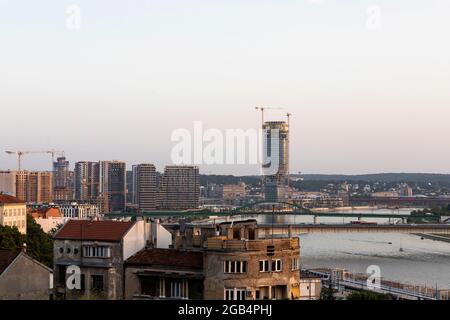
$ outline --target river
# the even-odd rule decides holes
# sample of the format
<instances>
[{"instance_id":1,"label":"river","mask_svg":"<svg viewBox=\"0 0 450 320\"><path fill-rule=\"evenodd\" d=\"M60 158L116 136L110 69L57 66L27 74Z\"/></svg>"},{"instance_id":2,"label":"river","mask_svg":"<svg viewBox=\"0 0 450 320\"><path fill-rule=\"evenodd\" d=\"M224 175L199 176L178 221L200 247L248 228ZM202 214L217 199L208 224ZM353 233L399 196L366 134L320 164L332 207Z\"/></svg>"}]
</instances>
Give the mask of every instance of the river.
<instances>
[{"instance_id":1,"label":"river","mask_svg":"<svg viewBox=\"0 0 450 320\"><path fill-rule=\"evenodd\" d=\"M339 268L346 269L352 272L365 272L369 266L375 265L380 267L382 278L432 287L436 286L440 289L450 289L450 243L423 239L419 236L403 234L308 234L300 236L301 244L301 262L303 268ZM312 223L313 217L285 215L275 216L274 223ZM353 211L360 213L382 213L407 214L415 209L359 209ZM356 219L348 218L319 218L321 223L348 223ZM255 216L259 223L272 223L272 216ZM388 219L363 219L367 221L376 221L380 223L387 223Z\"/></svg>"}]
</instances>

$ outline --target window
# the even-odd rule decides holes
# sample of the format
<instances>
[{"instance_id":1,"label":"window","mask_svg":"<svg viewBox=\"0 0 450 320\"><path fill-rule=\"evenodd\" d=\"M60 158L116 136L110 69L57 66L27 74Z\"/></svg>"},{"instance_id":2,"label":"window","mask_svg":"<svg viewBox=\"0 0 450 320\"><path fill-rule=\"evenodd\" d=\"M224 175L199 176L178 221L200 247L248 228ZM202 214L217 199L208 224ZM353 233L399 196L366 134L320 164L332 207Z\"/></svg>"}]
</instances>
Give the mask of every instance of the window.
<instances>
[{"instance_id":1,"label":"window","mask_svg":"<svg viewBox=\"0 0 450 320\"><path fill-rule=\"evenodd\" d=\"M233 289L226 289L225 292L225 300L230 301L241 301L246 300L246 289L241 289L235 288Z\"/></svg>"},{"instance_id":2,"label":"window","mask_svg":"<svg viewBox=\"0 0 450 320\"><path fill-rule=\"evenodd\" d=\"M260 271L261 273L272 272L281 272L282 270L282 261L279 259L275 259L270 262L269 260L261 260L260 263Z\"/></svg>"},{"instance_id":3,"label":"window","mask_svg":"<svg viewBox=\"0 0 450 320\"><path fill-rule=\"evenodd\" d=\"M102 291L104 290L104 286L103 277L102 275L92 275L91 278L92 282L91 289L95 291Z\"/></svg>"},{"instance_id":4,"label":"window","mask_svg":"<svg viewBox=\"0 0 450 320\"><path fill-rule=\"evenodd\" d=\"M180 281L172 281L171 284L171 297L174 298L181 298L182 296L182 282Z\"/></svg>"},{"instance_id":5,"label":"window","mask_svg":"<svg viewBox=\"0 0 450 320\"><path fill-rule=\"evenodd\" d=\"M109 258L110 256L110 248L108 247L99 247L89 246L85 246L83 249L83 255L84 257L97 258Z\"/></svg>"},{"instance_id":6,"label":"window","mask_svg":"<svg viewBox=\"0 0 450 320\"><path fill-rule=\"evenodd\" d=\"M227 274L236 273L247 273L247 266L248 262L246 261L224 261L224 273L229 273Z\"/></svg>"},{"instance_id":7,"label":"window","mask_svg":"<svg viewBox=\"0 0 450 320\"><path fill-rule=\"evenodd\" d=\"M293 271L300 270L300 258L296 257L298 258L293 258L292 261L292 269Z\"/></svg>"},{"instance_id":8,"label":"window","mask_svg":"<svg viewBox=\"0 0 450 320\"><path fill-rule=\"evenodd\" d=\"M64 266L58 266L58 281L59 285L65 287L66 285L66 267Z\"/></svg>"},{"instance_id":9,"label":"window","mask_svg":"<svg viewBox=\"0 0 450 320\"><path fill-rule=\"evenodd\" d=\"M82 274L80 276L80 289L81 291L85 291L86 287L85 286L85 276L86 275Z\"/></svg>"},{"instance_id":10,"label":"window","mask_svg":"<svg viewBox=\"0 0 450 320\"><path fill-rule=\"evenodd\" d=\"M282 264L281 260L277 259L276 260L272 260L272 272L281 272L282 270Z\"/></svg>"},{"instance_id":11,"label":"window","mask_svg":"<svg viewBox=\"0 0 450 320\"><path fill-rule=\"evenodd\" d=\"M269 265L269 260L262 260L259 262L260 266L260 272L270 272Z\"/></svg>"}]
</instances>

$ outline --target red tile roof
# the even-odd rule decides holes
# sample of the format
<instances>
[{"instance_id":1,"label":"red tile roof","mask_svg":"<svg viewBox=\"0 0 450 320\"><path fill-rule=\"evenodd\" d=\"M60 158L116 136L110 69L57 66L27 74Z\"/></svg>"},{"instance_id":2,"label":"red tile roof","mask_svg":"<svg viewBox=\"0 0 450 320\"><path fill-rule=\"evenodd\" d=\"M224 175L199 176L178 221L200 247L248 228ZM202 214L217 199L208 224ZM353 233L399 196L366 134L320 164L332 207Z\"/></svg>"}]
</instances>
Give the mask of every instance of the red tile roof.
<instances>
[{"instance_id":1,"label":"red tile roof","mask_svg":"<svg viewBox=\"0 0 450 320\"><path fill-rule=\"evenodd\" d=\"M0 249L0 274L2 274L8 267L16 258L20 253L20 251L16 251Z\"/></svg>"},{"instance_id":2,"label":"red tile roof","mask_svg":"<svg viewBox=\"0 0 450 320\"><path fill-rule=\"evenodd\" d=\"M131 227L135 223L131 222L107 221L70 220L69 220L55 236L54 238L60 240L79 240L104 241L119 242Z\"/></svg>"},{"instance_id":3,"label":"red tile roof","mask_svg":"<svg viewBox=\"0 0 450 320\"><path fill-rule=\"evenodd\" d=\"M19 198L12 196L4 194L0 194L0 204L25 204L25 201L19 199Z\"/></svg>"},{"instance_id":4,"label":"red tile roof","mask_svg":"<svg viewBox=\"0 0 450 320\"><path fill-rule=\"evenodd\" d=\"M42 218L46 219L51 218L62 218L63 216L59 209L57 208L39 208L34 211L31 212L32 217L36 219L37 218Z\"/></svg>"},{"instance_id":5,"label":"red tile roof","mask_svg":"<svg viewBox=\"0 0 450 320\"><path fill-rule=\"evenodd\" d=\"M166 268L169 267L183 269L185 268L190 269L194 269L203 270L203 252L182 251L171 249L147 249L139 252L133 256L129 258L126 262L127 265L137 265L158 267L162 267Z\"/></svg>"}]
</instances>

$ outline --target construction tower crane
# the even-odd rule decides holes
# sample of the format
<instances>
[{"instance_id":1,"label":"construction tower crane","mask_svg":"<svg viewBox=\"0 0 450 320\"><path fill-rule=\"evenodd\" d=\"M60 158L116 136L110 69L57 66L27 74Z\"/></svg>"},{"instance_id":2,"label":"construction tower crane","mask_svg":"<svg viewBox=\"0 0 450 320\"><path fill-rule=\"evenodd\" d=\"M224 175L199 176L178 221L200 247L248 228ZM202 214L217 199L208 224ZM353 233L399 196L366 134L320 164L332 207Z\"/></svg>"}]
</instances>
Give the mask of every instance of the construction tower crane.
<instances>
[{"instance_id":1,"label":"construction tower crane","mask_svg":"<svg viewBox=\"0 0 450 320\"><path fill-rule=\"evenodd\" d=\"M46 151L4 151L8 154L17 156L18 167L18 171L21 171L22 168L21 165L23 155L30 154L51 154L52 158L52 163L53 163L55 155L55 154L59 154L64 155L64 151L50 150Z\"/></svg>"},{"instance_id":2,"label":"construction tower crane","mask_svg":"<svg viewBox=\"0 0 450 320\"><path fill-rule=\"evenodd\" d=\"M268 107L262 106L258 106L254 108L257 110L259 110L261 111L262 119L262 124L264 124L265 118L264 119L265 110L285 110L285 108L279 107Z\"/></svg>"},{"instance_id":3,"label":"construction tower crane","mask_svg":"<svg viewBox=\"0 0 450 320\"><path fill-rule=\"evenodd\" d=\"M287 116L288 130L288 142L290 146L291 125L290 127L290 124L292 115L293 114L288 112L286 115ZM288 153L288 165L287 169L288 175L288 187L290 187L290 150Z\"/></svg>"}]
</instances>

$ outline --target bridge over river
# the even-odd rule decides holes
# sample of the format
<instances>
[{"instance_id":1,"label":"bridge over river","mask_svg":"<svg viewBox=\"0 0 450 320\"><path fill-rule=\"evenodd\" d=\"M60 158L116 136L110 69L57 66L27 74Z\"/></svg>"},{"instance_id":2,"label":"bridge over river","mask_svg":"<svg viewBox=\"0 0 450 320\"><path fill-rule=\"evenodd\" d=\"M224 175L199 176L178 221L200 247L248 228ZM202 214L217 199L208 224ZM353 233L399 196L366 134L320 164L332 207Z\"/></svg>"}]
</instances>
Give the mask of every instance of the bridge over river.
<instances>
[{"instance_id":1,"label":"bridge over river","mask_svg":"<svg viewBox=\"0 0 450 320\"><path fill-rule=\"evenodd\" d=\"M274 212L260 211L247 211L243 212L227 211L222 212L204 211L152 211L150 212L117 212L107 213L105 216L109 218L142 217L152 218L175 217L197 218L220 217L231 217L240 216L244 217L248 216L269 215L282 215L305 216L310 216L318 219L321 218L354 218L359 220L368 218L377 219L375 218L384 219L403 219L414 218L410 214L380 213L332 212L325 212L327 213L307 211L309 212L281 211ZM438 216L424 215L416 215L414 219L426 219L439 221L440 217Z\"/></svg>"},{"instance_id":2,"label":"bridge over river","mask_svg":"<svg viewBox=\"0 0 450 320\"><path fill-rule=\"evenodd\" d=\"M421 224L417 225L413 224L407 224L387 225L389 224L372 225L332 224L327 225L309 224L259 224L257 232L260 238L269 238L272 234L276 237L287 237L315 233L392 233L415 234L429 234L450 235L450 225L446 224Z\"/></svg>"}]
</instances>

